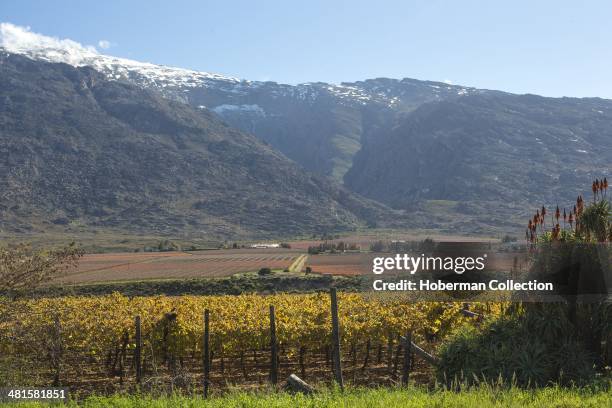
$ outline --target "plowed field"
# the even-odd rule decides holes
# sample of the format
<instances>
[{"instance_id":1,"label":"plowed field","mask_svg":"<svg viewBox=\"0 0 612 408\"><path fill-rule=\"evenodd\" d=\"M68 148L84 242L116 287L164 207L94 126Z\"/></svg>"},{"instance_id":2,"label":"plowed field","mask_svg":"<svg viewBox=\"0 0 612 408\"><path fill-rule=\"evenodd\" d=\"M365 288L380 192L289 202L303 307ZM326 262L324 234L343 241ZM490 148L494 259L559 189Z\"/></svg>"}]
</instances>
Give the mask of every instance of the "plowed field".
<instances>
[{"instance_id":1,"label":"plowed field","mask_svg":"<svg viewBox=\"0 0 612 408\"><path fill-rule=\"evenodd\" d=\"M218 250L191 252L131 253L89 254L82 258L77 269L59 280L59 282L78 283L149 279L224 277L238 273L256 271L264 267L275 269L286 269L300 253L291 250L277 249L238 249L236 250Z\"/></svg>"}]
</instances>

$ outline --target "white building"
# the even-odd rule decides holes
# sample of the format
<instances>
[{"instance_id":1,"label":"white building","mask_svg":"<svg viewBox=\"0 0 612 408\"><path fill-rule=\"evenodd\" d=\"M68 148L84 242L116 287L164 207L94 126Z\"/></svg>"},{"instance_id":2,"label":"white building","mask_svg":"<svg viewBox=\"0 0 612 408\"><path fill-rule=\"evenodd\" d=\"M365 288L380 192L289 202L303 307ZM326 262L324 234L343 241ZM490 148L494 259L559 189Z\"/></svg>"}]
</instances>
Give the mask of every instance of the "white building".
<instances>
[{"instance_id":1,"label":"white building","mask_svg":"<svg viewBox=\"0 0 612 408\"><path fill-rule=\"evenodd\" d=\"M253 248L261 249L274 248L280 248L280 244L276 243L255 243L257 244L252 244L248 247Z\"/></svg>"}]
</instances>

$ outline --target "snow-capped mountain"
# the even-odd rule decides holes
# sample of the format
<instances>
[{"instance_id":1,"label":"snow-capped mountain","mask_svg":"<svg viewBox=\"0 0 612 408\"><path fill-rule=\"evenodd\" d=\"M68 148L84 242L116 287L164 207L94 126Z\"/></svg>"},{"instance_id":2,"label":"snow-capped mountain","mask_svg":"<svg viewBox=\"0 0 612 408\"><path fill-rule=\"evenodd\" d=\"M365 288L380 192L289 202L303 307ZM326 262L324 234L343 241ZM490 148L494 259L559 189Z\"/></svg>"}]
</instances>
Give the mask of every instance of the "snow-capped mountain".
<instances>
[{"instance_id":1,"label":"snow-capped mountain","mask_svg":"<svg viewBox=\"0 0 612 408\"><path fill-rule=\"evenodd\" d=\"M141 85L177 91L189 88L215 88L239 95L245 95L268 84L275 84L276 88L271 94L278 97L289 96L299 99L313 101L323 92L348 103L365 104L373 101L387 104L391 107L399 104L404 94L393 88L393 84L385 83L376 85L363 82L338 84L318 83L307 83L295 85L277 84L273 82L251 81L223 75L143 62L102 54L93 46L86 46L69 39L59 39L32 32L29 28L25 28L8 23L0 23L0 48L7 52L24 55L32 59L58 63L65 63L76 67L89 66L106 75L109 79L130 81ZM473 88L459 87L443 83L426 83L432 94L439 97L445 96L448 92L462 95L475 90ZM422 81L412 81L417 84Z\"/></svg>"},{"instance_id":2,"label":"snow-capped mountain","mask_svg":"<svg viewBox=\"0 0 612 408\"><path fill-rule=\"evenodd\" d=\"M173 86L178 87L186 86L191 87L206 85L210 81L236 84L242 82L236 78L215 74L159 65L110 56L99 53L94 46L85 46L69 39L59 39L35 33L26 28L7 23L0 23L0 47L8 52L23 55L33 59L56 63L65 63L76 67L89 66L107 75L110 79L142 81L142 84L163 87Z\"/></svg>"},{"instance_id":3,"label":"snow-capped mountain","mask_svg":"<svg viewBox=\"0 0 612 408\"><path fill-rule=\"evenodd\" d=\"M230 127L212 112L199 110L123 81L111 81L95 70L33 60L21 55L0 52L0 231L38 231L59 228L112 228L140 233L193 234L218 237L293 234L305 234L334 229L353 229L384 217L393 220L396 214L380 204L365 200L324 177L306 172L294 162L253 136Z\"/></svg>"},{"instance_id":4,"label":"snow-capped mountain","mask_svg":"<svg viewBox=\"0 0 612 408\"><path fill-rule=\"evenodd\" d=\"M23 55L35 60L67 64L77 67L90 66L112 80L127 81L145 88L155 89L165 96L191 105L199 109L208 109L218 114L230 124L267 142L309 170L332 176L340 180L351 166L353 157L368 137L391 125L396 114L408 112L427 102L459 97L479 90L436 82L419 81L411 79L398 80L381 78L351 83L333 84L318 82L293 85L245 80L217 74L153 64L105 55L92 46L85 46L69 39L58 39L34 33L30 29L3 22L0 26L0 47L6 52Z\"/></svg>"},{"instance_id":5,"label":"snow-capped mountain","mask_svg":"<svg viewBox=\"0 0 612 408\"><path fill-rule=\"evenodd\" d=\"M516 226L532 203L554 205L560 200L569 201L594 179L612 173L612 101L598 98L547 98L534 95L518 95L418 80L378 78L350 83L332 84L318 82L295 85L253 81L112 57L72 41L46 37L10 24L1 24L0 29L0 68L18 78L29 73L9 72L10 64L48 71L66 71L71 75L103 79L96 89L102 96L99 101L117 101L100 108L120 118L123 122L155 133L163 129L171 135L181 131L171 124L184 117L222 118L228 131L242 130L268 143L267 149L279 152L301 165L292 168L331 176L353 192L409 213L416 219L421 208L430 227L443 226L449 231L480 232ZM8 77L0 91L0 114L7 115L2 132L11 126L31 137L38 134L27 127L37 125L36 119L24 118L18 122L9 118L18 107L34 118L40 112L30 112L19 95L7 96L13 88ZM85 121L78 126L56 113L48 123L56 122L61 133L52 133L58 140L52 147L64 155L71 145L64 140L66 134L86 128L90 123ZM141 102L141 95L174 104L165 117L132 109ZM234 159L231 149L221 141L212 149ZM245 154L235 161L241 165L224 173L228 175L247 164L250 155ZM29 97L44 90L37 81L30 91L21 91ZM305 194L315 202L319 199L317 189L309 189ZM150 151L160 161L170 152ZM111 94L123 87L131 89L124 96ZM267 200L263 197L246 206L254 208ZM190 145L181 143L180 154L188 154ZM263 182L253 188L263 191L272 187ZM341 200L347 192L338 190L333 200ZM91 124L94 132L104 133L93 120ZM65 102L58 95L51 106ZM204 128L193 140L207 136ZM20 165L5 161L8 169ZM82 83L82 89L85 94L90 85ZM46 62L61 62L69 65L53 65ZM11 138L3 151L10 151ZM297 209L304 197L295 200ZM89 160L82 165L93 169ZM177 166L167 172L178 173ZM484 220L482 214L493 214ZM29 83L24 78L23 90Z\"/></svg>"}]
</instances>

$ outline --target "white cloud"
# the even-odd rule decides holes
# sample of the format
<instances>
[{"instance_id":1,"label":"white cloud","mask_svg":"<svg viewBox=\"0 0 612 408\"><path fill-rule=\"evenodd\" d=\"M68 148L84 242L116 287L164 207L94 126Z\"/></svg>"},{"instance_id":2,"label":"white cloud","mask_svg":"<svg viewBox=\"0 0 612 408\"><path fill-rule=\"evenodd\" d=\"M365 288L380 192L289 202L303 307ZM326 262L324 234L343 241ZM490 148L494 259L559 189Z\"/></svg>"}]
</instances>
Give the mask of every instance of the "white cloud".
<instances>
[{"instance_id":1,"label":"white cloud","mask_svg":"<svg viewBox=\"0 0 612 408\"><path fill-rule=\"evenodd\" d=\"M97 50L92 46L85 46L69 39L60 39L56 37L51 37L32 32L29 27L18 26L10 23L0 23L0 46L11 52L19 54L29 54L54 62L64 62L73 65L81 65L84 59L98 54Z\"/></svg>"},{"instance_id":2,"label":"white cloud","mask_svg":"<svg viewBox=\"0 0 612 408\"><path fill-rule=\"evenodd\" d=\"M113 78L117 78L117 75L126 75L126 71L135 72L147 78L151 78L156 81L161 80L171 83L201 83L204 78L209 78L234 82L239 82L237 78L226 77L221 75L163 66L116 57L100 53L94 46L87 46L72 40L42 35L31 31L30 27L19 26L9 23L0 23L0 47L10 53L25 55L32 59L56 63L65 63L76 67L85 66L90 66L103 73L111 73ZM100 40L97 45L104 50L107 45L112 48L115 44L106 40ZM116 70L120 65L119 74Z\"/></svg>"},{"instance_id":3,"label":"white cloud","mask_svg":"<svg viewBox=\"0 0 612 408\"><path fill-rule=\"evenodd\" d=\"M454 83L449 79L444 79L443 82L449 85L451 85Z\"/></svg>"}]
</instances>

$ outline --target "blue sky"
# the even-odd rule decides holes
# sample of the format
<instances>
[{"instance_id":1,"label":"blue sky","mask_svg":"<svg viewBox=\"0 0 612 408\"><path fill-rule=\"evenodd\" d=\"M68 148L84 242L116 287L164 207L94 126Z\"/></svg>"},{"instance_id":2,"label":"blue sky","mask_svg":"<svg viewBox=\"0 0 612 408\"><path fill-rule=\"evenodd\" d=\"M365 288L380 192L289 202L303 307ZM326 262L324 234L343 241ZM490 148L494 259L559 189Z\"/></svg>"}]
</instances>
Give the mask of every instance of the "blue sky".
<instances>
[{"instance_id":1,"label":"blue sky","mask_svg":"<svg viewBox=\"0 0 612 408\"><path fill-rule=\"evenodd\" d=\"M612 22L612 1L469 1L332 1L179 1L44 1L20 0L0 2L0 21L31 27L32 31L95 46L104 53L144 61L219 73L254 80L271 80L287 83L323 81L336 83L376 77L413 78L442 81L449 80L456 84L551 96L598 96L612 98Z\"/></svg>"}]
</instances>

